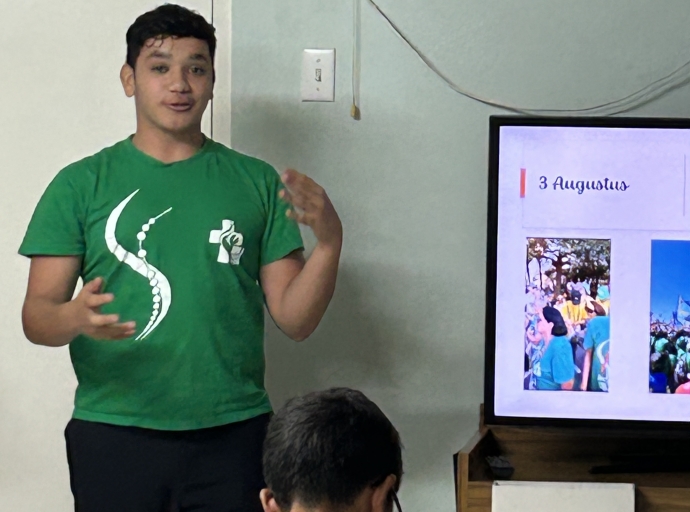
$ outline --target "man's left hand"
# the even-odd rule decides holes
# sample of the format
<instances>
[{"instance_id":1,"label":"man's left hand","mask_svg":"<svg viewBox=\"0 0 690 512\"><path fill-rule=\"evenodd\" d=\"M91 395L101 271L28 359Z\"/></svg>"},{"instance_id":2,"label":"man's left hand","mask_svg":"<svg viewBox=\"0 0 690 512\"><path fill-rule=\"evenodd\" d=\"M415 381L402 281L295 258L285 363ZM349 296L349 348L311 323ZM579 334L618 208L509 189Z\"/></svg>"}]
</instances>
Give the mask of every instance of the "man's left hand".
<instances>
[{"instance_id":1,"label":"man's left hand","mask_svg":"<svg viewBox=\"0 0 690 512\"><path fill-rule=\"evenodd\" d=\"M280 192L280 197L292 206L287 213L289 217L311 228L320 245L340 250L342 242L342 225L338 215L325 190L310 178L294 170L290 169L284 172L281 179L286 188Z\"/></svg>"}]
</instances>

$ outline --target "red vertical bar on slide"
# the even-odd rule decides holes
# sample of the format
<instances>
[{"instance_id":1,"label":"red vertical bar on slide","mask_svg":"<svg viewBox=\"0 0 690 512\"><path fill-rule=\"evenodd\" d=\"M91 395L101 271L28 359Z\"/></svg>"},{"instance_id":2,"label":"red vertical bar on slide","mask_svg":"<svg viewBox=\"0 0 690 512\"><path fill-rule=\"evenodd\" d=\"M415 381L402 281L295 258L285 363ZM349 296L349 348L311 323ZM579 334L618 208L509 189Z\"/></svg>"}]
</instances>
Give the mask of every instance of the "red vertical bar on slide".
<instances>
[{"instance_id":1,"label":"red vertical bar on slide","mask_svg":"<svg viewBox=\"0 0 690 512\"><path fill-rule=\"evenodd\" d=\"M526 170L525 168L521 168L520 177L520 197L523 198L525 197L526 187Z\"/></svg>"}]
</instances>

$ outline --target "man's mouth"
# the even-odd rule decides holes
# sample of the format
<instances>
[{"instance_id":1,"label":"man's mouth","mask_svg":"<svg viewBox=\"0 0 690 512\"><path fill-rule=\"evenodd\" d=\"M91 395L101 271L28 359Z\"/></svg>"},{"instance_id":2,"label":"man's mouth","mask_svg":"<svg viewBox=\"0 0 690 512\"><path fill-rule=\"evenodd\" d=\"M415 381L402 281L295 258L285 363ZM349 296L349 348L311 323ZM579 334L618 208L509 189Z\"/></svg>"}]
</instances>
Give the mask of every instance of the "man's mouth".
<instances>
[{"instance_id":1,"label":"man's mouth","mask_svg":"<svg viewBox=\"0 0 690 512\"><path fill-rule=\"evenodd\" d=\"M169 108L173 110L178 112L182 112L187 111L191 109L192 105L191 103L175 102L177 103L170 103L166 104Z\"/></svg>"}]
</instances>

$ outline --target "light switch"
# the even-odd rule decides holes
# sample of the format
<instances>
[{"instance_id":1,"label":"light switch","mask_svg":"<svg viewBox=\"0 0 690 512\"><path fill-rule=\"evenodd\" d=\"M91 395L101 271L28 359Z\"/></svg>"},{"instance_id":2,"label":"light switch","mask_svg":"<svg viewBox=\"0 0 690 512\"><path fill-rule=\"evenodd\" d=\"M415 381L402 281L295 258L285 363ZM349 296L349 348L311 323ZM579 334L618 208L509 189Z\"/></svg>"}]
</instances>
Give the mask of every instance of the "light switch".
<instances>
[{"instance_id":1,"label":"light switch","mask_svg":"<svg viewBox=\"0 0 690 512\"><path fill-rule=\"evenodd\" d=\"M333 102L335 99L335 49L306 49L303 54L302 76L301 83L301 93L302 101L321 102Z\"/></svg>"}]
</instances>

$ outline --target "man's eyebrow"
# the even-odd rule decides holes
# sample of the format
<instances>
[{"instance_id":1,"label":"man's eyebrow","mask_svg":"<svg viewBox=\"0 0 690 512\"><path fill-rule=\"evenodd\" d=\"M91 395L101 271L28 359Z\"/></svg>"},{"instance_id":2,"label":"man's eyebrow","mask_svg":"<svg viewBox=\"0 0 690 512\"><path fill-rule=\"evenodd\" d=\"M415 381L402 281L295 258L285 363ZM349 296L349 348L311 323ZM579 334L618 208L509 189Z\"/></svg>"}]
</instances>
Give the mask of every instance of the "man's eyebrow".
<instances>
[{"instance_id":1,"label":"man's eyebrow","mask_svg":"<svg viewBox=\"0 0 690 512\"><path fill-rule=\"evenodd\" d=\"M171 58L171 54L167 52L164 52L160 50L156 50L147 55L146 59L159 58L169 59Z\"/></svg>"},{"instance_id":2,"label":"man's eyebrow","mask_svg":"<svg viewBox=\"0 0 690 512\"><path fill-rule=\"evenodd\" d=\"M149 54L146 58L148 59L159 58L165 59L169 59L173 56L170 53L159 50L155 50ZM204 54L198 53L189 57L189 60L198 61L209 62L209 60Z\"/></svg>"},{"instance_id":3,"label":"man's eyebrow","mask_svg":"<svg viewBox=\"0 0 690 512\"><path fill-rule=\"evenodd\" d=\"M209 60L204 54L198 53L196 54L195 54L190 57L190 60L199 61L209 62Z\"/></svg>"}]
</instances>

